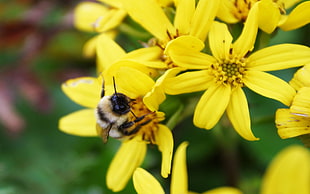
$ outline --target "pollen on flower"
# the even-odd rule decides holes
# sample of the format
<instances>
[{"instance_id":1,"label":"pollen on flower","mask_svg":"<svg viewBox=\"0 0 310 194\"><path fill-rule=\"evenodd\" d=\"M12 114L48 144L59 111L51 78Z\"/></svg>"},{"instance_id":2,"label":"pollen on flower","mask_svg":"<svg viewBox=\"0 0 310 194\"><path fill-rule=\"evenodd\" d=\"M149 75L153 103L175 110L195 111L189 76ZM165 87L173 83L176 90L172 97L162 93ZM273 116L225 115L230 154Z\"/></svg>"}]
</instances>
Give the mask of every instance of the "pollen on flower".
<instances>
[{"instance_id":1,"label":"pollen on flower","mask_svg":"<svg viewBox=\"0 0 310 194\"><path fill-rule=\"evenodd\" d=\"M131 116L131 119L134 120L138 117L145 116L137 125L136 130L138 126L139 131L132 136L141 136L142 140L149 142L154 145L156 142L155 134L158 129L158 123L163 120L164 120L164 116L159 113L155 112L149 110L143 102L142 98L138 97L140 98L135 99L132 104L131 109L134 114L134 115Z\"/></svg>"},{"instance_id":2,"label":"pollen on flower","mask_svg":"<svg viewBox=\"0 0 310 194\"><path fill-rule=\"evenodd\" d=\"M238 60L234 59L229 60L225 59L227 60L219 61L218 63L211 65L211 67L210 71L211 75L215 76L216 82L224 84L229 84L232 86L243 86L243 82L242 79L245 73L245 68L246 64L242 60Z\"/></svg>"},{"instance_id":3,"label":"pollen on flower","mask_svg":"<svg viewBox=\"0 0 310 194\"><path fill-rule=\"evenodd\" d=\"M245 21L247 18L248 14L250 10L256 2L261 1L259 0L235 0L234 3L235 8L236 9L232 10L234 17L241 21ZM281 14L285 14L285 10L284 3L277 0L273 0L274 6L278 7L279 10Z\"/></svg>"}]
</instances>

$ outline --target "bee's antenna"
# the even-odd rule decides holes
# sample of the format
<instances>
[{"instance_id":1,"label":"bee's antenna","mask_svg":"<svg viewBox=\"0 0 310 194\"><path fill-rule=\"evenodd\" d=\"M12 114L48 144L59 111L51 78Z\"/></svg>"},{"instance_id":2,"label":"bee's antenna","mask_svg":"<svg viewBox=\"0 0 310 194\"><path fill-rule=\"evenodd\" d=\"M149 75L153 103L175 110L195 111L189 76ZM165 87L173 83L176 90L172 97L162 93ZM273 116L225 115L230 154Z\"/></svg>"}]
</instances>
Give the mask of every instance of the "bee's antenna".
<instances>
[{"instance_id":1,"label":"bee's antenna","mask_svg":"<svg viewBox=\"0 0 310 194\"><path fill-rule=\"evenodd\" d=\"M113 82L115 94L117 94L116 88L115 77L113 75L112 79L113 77Z\"/></svg>"}]
</instances>

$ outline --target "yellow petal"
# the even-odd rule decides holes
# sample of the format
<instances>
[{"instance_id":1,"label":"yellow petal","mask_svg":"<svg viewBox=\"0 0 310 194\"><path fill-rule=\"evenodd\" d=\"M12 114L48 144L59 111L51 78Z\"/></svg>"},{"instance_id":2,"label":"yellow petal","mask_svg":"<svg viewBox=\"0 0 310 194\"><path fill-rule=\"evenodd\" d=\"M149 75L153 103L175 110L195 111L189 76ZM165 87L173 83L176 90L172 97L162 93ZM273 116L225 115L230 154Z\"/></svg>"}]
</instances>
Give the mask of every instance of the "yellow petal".
<instances>
[{"instance_id":1,"label":"yellow petal","mask_svg":"<svg viewBox=\"0 0 310 194\"><path fill-rule=\"evenodd\" d=\"M204 69L208 68L211 64L216 63L216 59L213 57L204 53L199 52L204 46L203 42L196 38L192 36L181 36L169 42L166 48L165 54L167 54L175 64L181 67L187 68L190 69Z\"/></svg>"},{"instance_id":2,"label":"yellow petal","mask_svg":"<svg viewBox=\"0 0 310 194\"><path fill-rule=\"evenodd\" d=\"M248 57L247 63L247 67L252 70L269 71L285 69L293 67L301 66L307 63L310 63L310 48L306 46L294 44L281 44L279 45L271 46L260 50L254 53Z\"/></svg>"},{"instance_id":3,"label":"yellow petal","mask_svg":"<svg viewBox=\"0 0 310 194\"><path fill-rule=\"evenodd\" d=\"M162 48L161 48L157 46L152 46L154 47L150 47L137 49L128 53L123 58L123 59L128 60L135 61L135 62L143 64L145 66L152 68L162 69L166 69L168 68L166 63L162 61L163 52Z\"/></svg>"},{"instance_id":4,"label":"yellow petal","mask_svg":"<svg viewBox=\"0 0 310 194\"><path fill-rule=\"evenodd\" d=\"M194 124L198 127L207 129L211 129L219 120L223 114L227 107L230 99L231 94L231 90L230 86L218 85L212 85L202 96L199 101L196 107L194 115Z\"/></svg>"},{"instance_id":5,"label":"yellow petal","mask_svg":"<svg viewBox=\"0 0 310 194\"><path fill-rule=\"evenodd\" d=\"M299 28L310 23L310 16L309 12L310 6L310 1L306 1L297 6L289 15L283 24L280 25L280 28L285 31L292 30Z\"/></svg>"},{"instance_id":6,"label":"yellow petal","mask_svg":"<svg viewBox=\"0 0 310 194\"><path fill-rule=\"evenodd\" d=\"M166 79L164 90L168 94L176 95L177 94L189 93L193 92L206 90L210 85L214 83L214 77L209 75L209 72L205 70L201 70L203 71L198 71L186 72L179 75L175 77L173 77Z\"/></svg>"},{"instance_id":7,"label":"yellow petal","mask_svg":"<svg viewBox=\"0 0 310 194\"><path fill-rule=\"evenodd\" d=\"M171 179L171 194L184 194L188 193L188 177L187 173L186 156L186 149L188 145L188 142L183 142L183 143L179 145L178 149L176 150L173 163L173 167Z\"/></svg>"},{"instance_id":8,"label":"yellow petal","mask_svg":"<svg viewBox=\"0 0 310 194\"><path fill-rule=\"evenodd\" d=\"M169 41L166 47L164 54L168 55L169 57L170 52L184 52L189 49L192 51L200 51L205 47L204 42L197 38L193 36L189 36L186 35L178 37L176 39Z\"/></svg>"},{"instance_id":9,"label":"yellow petal","mask_svg":"<svg viewBox=\"0 0 310 194\"><path fill-rule=\"evenodd\" d=\"M281 1L284 5L285 8L288 9L295 5L296 4L302 0L281 0Z\"/></svg>"},{"instance_id":10,"label":"yellow petal","mask_svg":"<svg viewBox=\"0 0 310 194\"><path fill-rule=\"evenodd\" d=\"M145 170L141 168L137 168L134 173L133 176L133 181L135 189L138 194L164 194L164 191L160 184L150 173Z\"/></svg>"},{"instance_id":11,"label":"yellow petal","mask_svg":"<svg viewBox=\"0 0 310 194\"><path fill-rule=\"evenodd\" d=\"M277 193L286 194L310 194L310 155L309 150L303 147L295 145L293 145L280 152L272 162L268 168L264 178L263 177L262 189L261 194L273 194Z\"/></svg>"},{"instance_id":12,"label":"yellow petal","mask_svg":"<svg viewBox=\"0 0 310 194\"><path fill-rule=\"evenodd\" d=\"M105 70L118 60L120 59L126 54L124 50L113 40L109 37L104 34L101 34L98 38L97 43L97 47L96 54L97 52L98 65L102 67L103 70Z\"/></svg>"},{"instance_id":13,"label":"yellow petal","mask_svg":"<svg viewBox=\"0 0 310 194\"><path fill-rule=\"evenodd\" d=\"M267 73L258 71L247 71L247 72L243 80L246 86L248 87L255 92L263 96L274 99L281 102L286 105L290 105L293 98L295 94L295 90L287 83L279 78Z\"/></svg>"},{"instance_id":14,"label":"yellow petal","mask_svg":"<svg viewBox=\"0 0 310 194\"><path fill-rule=\"evenodd\" d=\"M234 128L238 133L241 136L245 139L250 141L257 140L259 139L257 138L256 138L252 132L251 127L250 116L248 108L248 105L246 97L244 93L240 87L232 89L231 99L228 105L227 110L227 114Z\"/></svg>"},{"instance_id":15,"label":"yellow petal","mask_svg":"<svg viewBox=\"0 0 310 194\"><path fill-rule=\"evenodd\" d=\"M218 187L220 188L213 189L209 191L202 193L205 194L242 194L242 192L238 189L230 187Z\"/></svg>"},{"instance_id":16,"label":"yellow petal","mask_svg":"<svg viewBox=\"0 0 310 194\"><path fill-rule=\"evenodd\" d=\"M123 58L123 59L127 59L143 61L153 61L160 60L163 54L162 48L161 48L157 46L151 46L153 47L149 47L137 49L132 51L128 53Z\"/></svg>"},{"instance_id":17,"label":"yellow petal","mask_svg":"<svg viewBox=\"0 0 310 194\"><path fill-rule=\"evenodd\" d=\"M123 142L122 143L122 144L118 151L114 157L110 165L108 170L106 179L108 188L110 188L112 191L117 192L123 189L124 188L131 177L136 168L140 166L144 159L146 152L147 146L145 142L137 139L134 139Z\"/></svg>"},{"instance_id":18,"label":"yellow petal","mask_svg":"<svg viewBox=\"0 0 310 194\"><path fill-rule=\"evenodd\" d=\"M276 122L275 120L278 129L278 133L281 138L283 139L290 138L310 133L310 121L308 117L303 117L296 115L292 114L289 109L278 109L276 113Z\"/></svg>"},{"instance_id":19,"label":"yellow petal","mask_svg":"<svg viewBox=\"0 0 310 194\"><path fill-rule=\"evenodd\" d=\"M172 155L174 143L172 134L170 129L164 125L160 124L156 134L155 135L156 144L158 145L158 148L162 154L161 174L163 176L161 177L167 178L171 171L171 167Z\"/></svg>"},{"instance_id":20,"label":"yellow petal","mask_svg":"<svg viewBox=\"0 0 310 194\"><path fill-rule=\"evenodd\" d=\"M233 45L233 54L240 58L244 57L248 52L253 50L255 41L256 41L256 37L258 29L258 8L257 4L253 4L255 5L251 8L246 21L243 28L242 32L238 39L237 39Z\"/></svg>"},{"instance_id":21,"label":"yellow petal","mask_svg":"<svg viewBox=\"0 0 310 194\"><path fill-rule=\"evenodd\" d=\"M179 34L184 35L184 34L188 34L190 29L191 20L195 10L195 0L179 0L176 8L176 12L174 20L174 25L176 29L178 29Z\"/></svg>"},{"instance_id":22,"label":"yellow petal","mask_svg":"<svg viewBox=\"0 0 310 194\"><path fill-rule=\"evenodd\" d=\"M218 11L220 3L220 1L216 0L200 0L198 3L192 19L192 23L191 28L190 35L194 36L198 38L203 41L205 41L207 34L214 19Z\"/></svg>"},{"instance_id":23,"label":"yellow petal","mask_svg":"<svg viewBox=\"0 0 310 194\"><path fill-rule=\"evenodd\" d=\"M161 8L156 1L152 0L145 0L141 1L131 0L121 0L125 8L128 12L129 15L138 23L160 40L165 41L169 39L167 32L172 33L170 34L175 35L175 29Z\"/></svg>"},{"instance_id":24,"label":"yellow petal","mask_svg":"<svg viewBox=\"0 0 310 194\"><path fill-rule=\"evenodd\" d=\"M174 68L167 70L164 74L157 79L156 82L151 91L150 91L144 96L143 101L150 111L154 111L158 110L159 106L166 98L166 97L164 89L166 80L170 78L170 77L174 77L175 75L181 71L181 69L179 68Z\"/></svg>"},{"instance_id":25,"label":"yellow petal","mask_svg":"<svg viewBox=\"0 0 310 194\"><path fill-rule=\"evenodd\" d=\"M95 78L91 77L79 77L81 78L77 78L68 80L64 83L63 83L61 87L64 93L73 101L83 106L91 108L95 108L97 105L100 99L100 95L102 87L98 82L99 81Z\"/></svg>"},{"instance_id":26,"label":"yellow petal","mask_svg":"<svg viewBox=\"0 0 310 194\"><path fill-rule=\"evenodd\" d=\"M94 25L97 19L101 16L108 12L108 9L104 6L102 4L91 2L81 2L83 3L79 3L76 7L74 11L74 24L78 29L86 31L94 31L95 27Z\"/></svg>"},{"instance_id":27,"label":"yellow petal","mask_svg":"<svg viewBox=\"0 0 310 194\"><path fill-rule=\"evenodd\" d=\"M142 63L130 60L119 60L108 68L104 73L104 77L105 81L106 89L107 94L110 95L114 93L113 82L113 78L111 77L115 77L117 76L121 78L115 78L117 84L118 80L119 79L124 80L126 79L127 81L121 83L129 84L133 86L133 87L129 88L126 90L127 86L121 87L118 89L118 92L124 93L130 97L135 98L139 95L144 95L153 87L149 85L151 81L154 85L154 81L149 77L155 77L153 76L157 75L157 71L153 69L147 67ZM134 77L135 81L139 81L146 79L146 83L148 83L141 88L142 90L133 85L133 83L128 82L129 78L129 76L132 77L132 76L125 72L124 68L131 69L135 75L142 76L140 80L139 77ZM137 85L141 86L141 82ZM148 78L144 77L146 76L150 78ZM136 94L137 91L141 91L137 93ZM128 92L128 94L125 93Z\"/></svg>"},{"instance_id":28,"label":"yellow petal","mask_svg":"<svg viewBox=\"0 0 310 194\"><path fill-rule=\"evenodd\" d=\"M234 4L234 1L228 0L221 0L220 3L220 11L218 11L217 16L219 19L227 23L235 23L239 22L239 19L235 17L234 13L236 10L236 8Z\"/></svg>"},{"instance_id":29,"label":"yellow petal","mask_svg":"<svg viewBox=\"0 0 310 194\"><path fill-rule=\"evenodd\" d=\"M96 36L90 39L84 44L83 49L83 56L87 57L91 58L89 57L94 57L96 53L96 48L98 36Z\"/></svg>"},{"instance_id":30,"label":"yellow petal","mask_svg":"<svg viewBox=\"0 0 310 194\"><path fill-rule=\"evenodd\" d=\"M83 136L97 136L96 125L95 110L93 109L84 109L77 111L60 118L59 123L59 129L64 132L72 135Z\"/></svg>"},{"instance_id":31,"label":"yellow petal","mask_svg":"<svg viewBox=\"0 0 310 194\"><path fill-rule=\"evenodd\" d=\"M146 74L136 69L129 67L123 66L125 67L120 67L115 75L115 79L116 79L119 86L117 91L125 94L132 98L136 98L139 96L143 96L149 92L151 90L155 83L153 79Z\"/></svg>"},{"instance_id":32,"label":"yellow petal","mask_svg":"<svg viewBox=\"0 0 310 194\"><path fill-rule=\"evenodd\" d=\"M95 27L98 32L105 32L114 28L115 28L120 25L127 14L127 12L121 9L109 9L109 11L97 19L96 24L95 22Z\"/></svg>"},{"instance_id":33,"label":"yellow petal","mask_svg":"<svg viewBox=\"0 0 310 194\"><path fill-rule=\"evenodd\" d=\"M294 90L298 90L302 87L310 87L310 78L309 80L310 74L310 64L308 65L306 65L298 70L294 75L293 79L290 81L290 85L294 87L296 89Z\"/></svg>"},{"instance_id":34,"label":"yellow petal","mask_svg":"<svg viewBox=\"0 0 310 194\"><path fill-rule=\"evenodd\" d=\"M217 22L214 22L211 28L209 36L209 42L210 48L214 57L220 60L228 59L229 57L229 52L232 45L232 37L228 29L226 24Z\"/></svg>"},{"instance_id":35,"label":"yellow petal","mask_svg":"<svg viewBox=\"0 0 310 194\"><path fill-rule=\"evenodd\" d=\"M122 8L123 7L121 1L119 0L97 0L103 3L113 7L116 8Z\"/></svg>"},{"instance_id":36,"label":"yellow petal","mask_svg":"<svg viewBox=\"0 0 310 194\"><path fill-rule=\"evenodd\" d=\"M273 32L277 26L281 17L281 12L280 14L279 6L276 4L271 0L263 0L258 3L259 13L258 22L259 28L263 30L264 32L269 33L269 34Z\"/></svg>"},{"instance_id":37,"label":"yellow petal","mask_svg":"<svg viewBox=\"0 0 310 194\"><path fill-rule=\"evenodd\" d=\"M291 108L290 108L292 113L298 115L306 117L308 117L310 121L310 87L304 87L299 90L298 91L293 101Z\"/></svg>"}]
</instances>

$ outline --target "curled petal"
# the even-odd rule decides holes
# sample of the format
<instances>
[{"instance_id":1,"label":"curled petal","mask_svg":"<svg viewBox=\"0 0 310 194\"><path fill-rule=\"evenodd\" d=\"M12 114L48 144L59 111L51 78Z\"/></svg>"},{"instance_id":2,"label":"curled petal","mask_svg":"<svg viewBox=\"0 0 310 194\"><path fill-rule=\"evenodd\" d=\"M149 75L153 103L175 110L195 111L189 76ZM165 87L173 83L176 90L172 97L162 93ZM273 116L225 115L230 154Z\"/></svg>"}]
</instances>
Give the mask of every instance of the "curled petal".
<instances>
[{"instance_id":1,"label":"curled petal","mask_svg":"<svg viewBox=\"0 0 310 194\"><path fill-rule=\"evenodd\" d=\"M109 11L105 14L98 18L95 24L96 30L100 32L105 32L114 28L115 28L120 25L125 17L126 17L127 13L125 10L119 9L109 9Z\"/></svg>"},{"instance_id":2,"label":"curled petal","mask_svg":"<svg viewBox=\"0 0 310 194\"><path fill-rule=\"evenodd\" d=\"M100 99L100 93L102 89L102 87L99 83L97 79L98 78L88 77L81 77L79 78L71 79L65 82L61 87L64 93L73 101L83 106L91 108L95 108L97 105Z\"/></svg>"},{"instance_id":3,"label":"curled petal","mask_svg":"<svg viewBox=\"0 0 310 194\"><path fill-rule=\"evenodd\" d=\"M158 149L160 150L162 154L162 158L161 173L162 177L167 178L171 171L171 165L172 155L174 143L171 131L168 127L164 126L166 125L159 124L159 127L155 138L157 146L158 144Z\"/></svg>"},{"instance_id":4,"label":"curled petal","mask_svg":"<svg viewBox=\"0 0 310 194\"><path fill-rule=\"evenodd\" d=\"M244 84L252 90L261 95L270 98L277 100L288 106L290 105L296 92L295 91L289 84L279 78L276 77L267 73L258 71L247 71L247 73L244 78Z\"/></svg>"},{"instance_id":5,"label":"curled petal","mask_svg":"<svg viewBox=\"0 0 310 194\"><path fill-rule=\"evenodd\" d=\"M164 191L160 184L150 173L145 170L141 168L137 168L134 173L133 176L133 181L135 189L138 194L164 194Z\"/></svg>"},{"instance_id":6,"label":"curled petal","mask_svg":"<svg viewBox=\"0 0 310 194\"><path fill-rule=\"evenodd\" d=\"M183 194L188 193L188 179L186 161L186 149L188 145L188 142L182 142L184 143L180 144L175 153L173 164L173 168L171 180L171 194Z\"/></svg>"},{"instance_id":7,"label":"curled petal","mask_svg":"<svg viewBox=\"0 0 310 194\"><path fill-rule=\"evenodd\" d=\"M282 193L287 193L310 194L310 154L309 150L305 148L298 145L293 145L288 147L279 153L273 160L269 166L265 175L263 179L261 194Z\"/></svg>"},{"instance_id":8,"label":"curled petal","mask_svg":"<svg viewBox=\"0 0 310 194\"><path fill-rule=\"evenodd\" d=\"M182 67L189 69L204 69L208 68L211 64L213 64L217 62L215 58L209 55L200 52L204 47L204 43L200 40L192 36L182 36L173 40L168 43L165 52L165 54L169 56L174 63L179 66Z\"/></svg>"},{"instance_id":9,"label":"curled petal","mask_svg":"<svg viewBox=\"0 0 310 194\"><path fill-rule=\"evenodd\" d=\"M294 44L281 44L279 45L271 46L260 50L254 53L248 57L247 62L247 67L251 69L251 70L270 71L285 69L305 65L306 63L310 63L310 48L306 46Z\"/></svg>"},{"instance_id":10,"label":"curled petal","mask_svg":"<svg viewBox=\"0 0 310 194\"><path fill-rule=\"evenodd\" d=\"M123 59L128 59L140 61L151 61L160 60L160 59L162 56L163 52L161 48L157 46L151 46L153 47L149 47L137 49L128 53Z\"/></svg>"},{"instance_id":11,"label":"curled petal","mask_svg":"<svg viewBox=\"0 0 310 194\"><path fill-rule=\"evenodd\" d=\"M292 105L290 109L292 113L298 115L306 117L308 117L310 121L310 87L304 87L299 90L298 91L293 101Z\"/></svg>"},{"instance_id":12,"label":"curled petal","mask_svg":"<svg viewBox=\"0 0 310 194\"><path fill-rule=\"evenodd\" d=\"M166 47L164 55L165 54L167 54L169 57L170 52L175 52L180 53L178 52L183 52L189 49L192 51L201 51L204 47L205 46L203 42L199 39L193 36L189 36L186 35L178 37L176 39L169 41L169 42Z\"/></svg>"},{"instance_id":13,"label":"curled petal","mask_svg":"<svg viewBox=\"0 0 310 194\"><path fill-rule=\"evenodd\" d=\"M149 92L151 90L155 83L151 77L150 77L146 74L134 68L123 66L124 67L121 66L118 70L115 75L115 78L117 81L118 86L119 84L118 91L119 92L123 93L132 98L136 98L139 96L143 96Z\"/></svg>"},{"instance_id":14,"label":"curled petal","mask_svg":"<svg viewBox=\"0 0 310 194\"><path fill-rule=\"evenodd\" d=\"M95 26L94 25L97 19L104 15L104 14L108 13L108 8L102 5L102 4L91 2L81 2L83 3L79 3L76 7L74 11L74 24L78 29L86 31L93 31L95 30Z\"/></svg>"},{"instance_id":15,"label":"curled petal","mask_svg":"<svg viewBox=\"0 0 310 194\"><path fill-rule=\"evenodd\" d=\"M263 30L265 32L269 33L269 34L273 32L278 25L279 21L280 21L281 15L278 5L277 5L271 0L263 0L258 3L259 13L258 22L259 28Z\"/></svg>"},{"instance_id":16,"label":"curled petal","mask_svg":"<svg viewBox=\"0 0 310 194\"><path fill-rule=\"evenodd\" d=\"M168 70L163 74L163 75L156 80L156 82L151 91L150 91L144 96L143 101L145 104L149 109L149 110L154 111L158 110L159 106L166 98L165 91L164 92L165 84L166 80L174 76L182 70L179 68L173 68Z\"/></svg>"},{"instance_id":17,"label":"curled petal","mask_svg":"<svg viewBox=\"0 0 310 194\"><path fill-rule=\"evenodd\" d=\"M253 141L254 140L258 140L258 138L256 138L252 132L251 127L249 110L248 109L248 105L246 97L244 93L240 87L239 87L232 90L231 99L228 105L227 110L227 114L234 128L238 133L242 137L247 140Z\"/></svg>"},{"instance_id":18,"label":"curled petal","mask_svg":"<svg viewBox=\"0 0 310 194\"><path fill-rule=\"evenodd\" d=\"M77 111L60 118L59 123L59 129L64 132L72 135L83 136L98 136L97 134L96 127L96 123L95 110L93 109L84 109Z\"/></svg>"},{"instance_id":19,"label":"curled petal","mask_svg":"<svg viewBox=\"0 0 310 194\"><path fill-rule=\"evenodd\" d=\"M280 25L280 28L285 31L292 30L296 29L308 24L310 21L310 15L309 11L310 7L310 2L308 1L306 1L297 6L289 15L283 24Z\"/></svg>"},{"instance_id":20,"label":"curled petal","mask_svg":"<svg viewBox=\"0 0 310 194\"><path fill-rule=\"evenodd\" d=\"M310 87L310 78L309 80L310 74L310 64L308 65L306 65L298 70L294 75L293 79L289 82L291 86L295 88L295 90L299 90L302 87Z\"/></svg>"},{"instance_id":21,"label":"curled petal","mask_svg":"<svg viewBox=\"0 0 310 194\"><path fill-rule=\"evenodd\" d=\"M218 85L213 85L203 94L198 103L195 110L194 117L194 124L198 127L207 129L211 129L216 124L223 114L227 107L230 99L231 94L231 90L230 86Z\"/></svg>"},{"instance_id":22,"label":"curled petal","mask_svg":"<svg viewBox=\"0 0 310 194\"><path fill-rule=\"evenodd\" d=\"M109 188L115 192L117 192L123 189L124 188L131 177L136 168L140 166L145 157L146 151L147 146L145 142L140 140L137 138L123 142L121 146L116 154L113 159L110 165L108 170L106 179L108 188Z\"/></svg>"},{"instance_id":23,"label":"curled petal","mask_svg":"<svg viewBox=\"0 0 310 194\"><path fill-rule=\"evenodd\" d=\"M276 125L278 129L278 133L281 138L283 139L290 138L310 133L310 121L308 117L304 117L292 114L289 109L278 109L276 113Z\"/></svg>"}]
</instances>

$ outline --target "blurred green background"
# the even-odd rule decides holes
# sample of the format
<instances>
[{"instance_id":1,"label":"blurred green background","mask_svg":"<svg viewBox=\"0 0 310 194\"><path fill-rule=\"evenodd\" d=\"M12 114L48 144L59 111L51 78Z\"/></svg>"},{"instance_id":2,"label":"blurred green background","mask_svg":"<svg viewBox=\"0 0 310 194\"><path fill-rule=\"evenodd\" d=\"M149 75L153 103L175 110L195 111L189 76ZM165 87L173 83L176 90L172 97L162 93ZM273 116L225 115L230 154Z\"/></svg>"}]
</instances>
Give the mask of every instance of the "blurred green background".
<instances>
[{"instance_id":1,"label":"blurred green background","mask_svg":"<svg viewBox=\"0 0 310 194\"><path fill-rule=\"evenodd\" d=\"M58 131L58 118L81 108L67 98L62 92L60 88L61 83L70 78L81 76L95 76L95 59L87 59L82 56L83 45L92 35L75 29L72 24L73 10L78 1L68 0L69 1L0 0L0 155L0 194L31 193L59 194L66 193L80 194L85 193L93 194L112 193L105 185L105 175L108 167L121 142L111 139L107 144L103 144L100 138L88 138L68 135ZM295 139L282 140L278 137L274 123L274 113L276 109L283 106L275 101L265 98L246 90L250 108L254 134L262 140L255 142L249 142L242 139L233 131L217 129L207 131L193 127L191 116L182 121L173 131L176 148L182 141L189 141L187 157L189 176L189 190L200 192L220 186L230 185L239 187L246 193L258 193L261 179L268 164L277 152L288 145L301 142ZM310 30L309 26L289 32L278 31L272 39L270 44L287 43L297 43L310 46ZM147 157L143 165L158 178L168 191L170 180L160 178L160 154L155 146L149 146ZM117 40L124 46L129 45L137 45L137 40L133 40L121 34ZM168 101L160 107L171 113L177 105L170 102L175 101L175 97L168 97ZM295 69L291 69L274 73L287 81L291 79ZM131 181L121 193L135 193ZM187 102L186 94L176 102Z\"/></svg>"}]
</instances>

